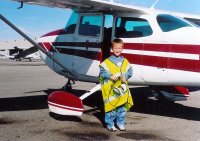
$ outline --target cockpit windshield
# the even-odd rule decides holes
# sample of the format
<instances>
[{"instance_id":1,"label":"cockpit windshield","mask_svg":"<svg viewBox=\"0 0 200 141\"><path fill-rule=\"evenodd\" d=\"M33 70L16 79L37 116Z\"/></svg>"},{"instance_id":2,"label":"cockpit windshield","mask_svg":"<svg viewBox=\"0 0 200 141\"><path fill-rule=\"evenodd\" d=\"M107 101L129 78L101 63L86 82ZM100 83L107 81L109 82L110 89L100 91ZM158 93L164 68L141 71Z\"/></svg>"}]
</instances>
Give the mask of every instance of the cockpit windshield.
<instances>
[{"instance_id":1,"label":"cockpit windshield","mask_svg":"<svg viewBox=\"0 0 200 141\"><path fill-rule=\"evenodd\" d=\"M185 21L171 15L167 14L159 14L157 17L157 21L160 27L163 32L167 32L175 30L183 27L187 27L192 26L192 25Z\"/></svg>"}]
</instances>

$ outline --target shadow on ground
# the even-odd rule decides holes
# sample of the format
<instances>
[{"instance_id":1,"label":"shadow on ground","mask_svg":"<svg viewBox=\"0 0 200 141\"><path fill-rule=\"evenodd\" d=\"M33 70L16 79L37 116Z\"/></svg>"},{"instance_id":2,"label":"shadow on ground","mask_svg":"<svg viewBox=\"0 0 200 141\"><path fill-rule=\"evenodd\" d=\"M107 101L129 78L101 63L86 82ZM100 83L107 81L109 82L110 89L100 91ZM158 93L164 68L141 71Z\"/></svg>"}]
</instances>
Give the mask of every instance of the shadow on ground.
<instances>
[{"instance_id":1,"label":"shadow on ground","mask_svg":"<svg viewBox=\"0 0 200 141\"><path fill-rule=\"evenodd\" d=\"M152 99L148 99L148 96L151 90L147 87L139 87L137 88L132 88L131 90L135 105L132 107L131 112L135 112L149 114L163 116L178 118L191 120L200 121L200 108L191 107L176 103L172 103L165 101L160 101ZM12 111L29 110L46 109L48 108L47 99L49 94L60 89L49 89L45 90L41 90L47 95L24 96L22 97L0 98L0 112L3 111ZM85 114L91 114L95 116L103 123L103 116L102 112L103 110L103 106L101 92L99 91L84 100L83 101L84 105L90 106L92 108L89 110L85 111ZM73 90L70 92L79 96L86 92L84 90ZM49 115L58 120L65 120L65 118L66 117L61 117ZM27 93L31 93L38 92L40 91L36 91L32 92L25 92ZM69 117L66 119L70 119ZM76 120L79 121L79 119Z\"/></svg>"},{"instance_id":2,"label":"shadow on ground","mask_svg":"<svg viewBox=\"0 0 200 141\"><path fill-rule=\"evenodd\" d=\"M47 97L49 96L45 95L38 95L34 96L30 96L18 97L4 98L0 98L0 112L5 111L15 111L28 110L45 109L47 108Z\"/></svg>"},{"instance_id":3,"label":"shadow on ground","mask_svg":"<svg viewBox=\"0 0 200 141\"><path fill-rule=\"evenodd\" d=\"M149 114L163 116L177 118L185 119L189 120L200 121L200 108L185 106L181 104L177 103L170 102L166 101L162 101L154 99L149 99L148 96L151 95L150 89L147 87L138 87L136 88L131 88L131 91L134 102L134 106L131 108L130 112L135 112ZM100 109L101 112L103 108L101 93L102 92L96 92L95 94L83 101L85 105ZM98 113L100 111L96 112L96 117L100 120L104 119L103 118L103 116Z\"/></svg>"},{"instance_id":4,"label":"shadow on ground","mask_svg":"<svg viewBox=\"0 0 200 141\"><path fill-rule=\"evenodd\" d=\"M71 121L76 122L80 122L83 120L79 117L75 116L70 116L60 115L50 112L49 113L50 117L54 118L55 120L64 121Z\"/></svg>"},{"instance_id":5,"label":"shadow on ground","mask_svg":"<svg viewBox=\"0 0 200 141\"><path fill-rule=\"evenodd\" d=\"M148 97L147 97L150 93L150 89L147 87L139 87L141 88L137 88L131 89L131 90L135 104L131 110L131 111L141 113L156 115L171 117L185 119L191 120L200 121L200 108L185 106L181 104L177 103L170 102L166 101L161 101L153 99L148 99Z\"/></svg>"}]
</instances>

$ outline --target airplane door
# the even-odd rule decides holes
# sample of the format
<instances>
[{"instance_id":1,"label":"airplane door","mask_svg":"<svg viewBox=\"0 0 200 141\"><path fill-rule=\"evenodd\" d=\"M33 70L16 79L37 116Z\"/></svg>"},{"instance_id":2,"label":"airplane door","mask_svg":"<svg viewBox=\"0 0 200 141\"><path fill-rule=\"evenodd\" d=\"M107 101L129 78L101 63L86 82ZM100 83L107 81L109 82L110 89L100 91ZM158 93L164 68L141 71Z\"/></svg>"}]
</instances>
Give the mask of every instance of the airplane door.
<instances>
[{"instance_id":1,"label":"airplane door","mask_svg":"<svg viewBox=\"0 0 200 141\"><path fill-rule=\"evenodd\" d=\"M98 76L99 70L99 66L101 58L101 48L102 36L103 20L103 16L102 14L86 13L82 13L79 18L79 22L76 34L76 36L73 41L75 45L72 49L73 59L72 63L73 71L77 72L77 73L89 75L94 76Z\"/></svg>"},{"instance_id":2,"label":"airplane door","mask_svg":"<svg viewBox=\"0 0 200 141\"><path fill-rule=\"evenodd\" d=\"M168 82L167 73L168 57L167 57L169 49L168 45L162 41L160 40L164 38L162 38L153 33L153 26L151 26L149 20L144 17L118 17L116 18L115 33L115 37L121 38L125 41L124 51L126 54L130 54L125 57L133 64L133 69L135 73L131 79L134 81L141 82L153 82L162 83ZM157 43L154 42L157 41ZM156 30L155 28L154 31Z\"/></svg>"}]
</instances>

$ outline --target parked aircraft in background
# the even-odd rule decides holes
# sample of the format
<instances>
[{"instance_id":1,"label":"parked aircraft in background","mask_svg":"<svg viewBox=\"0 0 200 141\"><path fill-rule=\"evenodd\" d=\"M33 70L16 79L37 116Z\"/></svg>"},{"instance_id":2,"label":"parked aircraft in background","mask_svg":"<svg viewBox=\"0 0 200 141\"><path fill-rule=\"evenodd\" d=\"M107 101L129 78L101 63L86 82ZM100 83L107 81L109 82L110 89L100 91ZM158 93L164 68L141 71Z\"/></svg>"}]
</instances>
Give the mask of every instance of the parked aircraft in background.
<instances>
[{"instance_id":1,"label":"parked aircraft in background","mask_svg":"<svg viewBox=\"0 0 200 141\"><path fill-rule=\"evenodd\" d=\"M41 59L40 55L36 52L38 52L38 49L37 48L33 46L33 47L26 49L22 51L15 55L14 60L19 61L23 60L24 59L29 59L27 60L32 61L32 59Z\"/></svg>"},{"instance_id":2,"label":"parked aircraft in background","mask_svg":"<svg viewBox=\"0 0 200 141\"><path fill-rule=\"evenodd\" d=\"M9 59L17 61L20 61L25 59L26 60L32 61L32 59L41 59L41 58L38 52L37 53L38 49L34 47L33 49L33 47L28 49L20 49L20 48L15 46L14 49L11 49L10 54L11 55L4 54L0 54L1 56L1 58Z\"/></svg>"}]
</instances>

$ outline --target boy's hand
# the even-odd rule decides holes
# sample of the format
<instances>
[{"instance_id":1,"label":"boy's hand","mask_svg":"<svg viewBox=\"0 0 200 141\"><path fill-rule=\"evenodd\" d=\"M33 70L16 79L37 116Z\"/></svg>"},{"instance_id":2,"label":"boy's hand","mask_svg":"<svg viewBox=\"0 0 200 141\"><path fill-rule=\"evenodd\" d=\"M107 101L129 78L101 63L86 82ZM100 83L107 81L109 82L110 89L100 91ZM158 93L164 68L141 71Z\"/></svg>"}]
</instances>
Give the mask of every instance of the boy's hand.
<instances>
[{"instance_id":1,"label":"boy's hand","mask_svg":"<svg viewBox=\"0 0 200 141\"><path fill-rule=\"evenodd\" d=\"M126 76L122 76L122 83L125 83L127 81L125 77Z\"/></svg>"},{"instance_id":2,"label":"boy's hand","mask_svg":"<svg viewBox=\"0 0 200 141\"><path fill-rule=\"evenodd\" d=\"M110 78L110 79L115 81L118 80L119 76L117 75L112 75Z\"/></svg>"}]
</instances>

